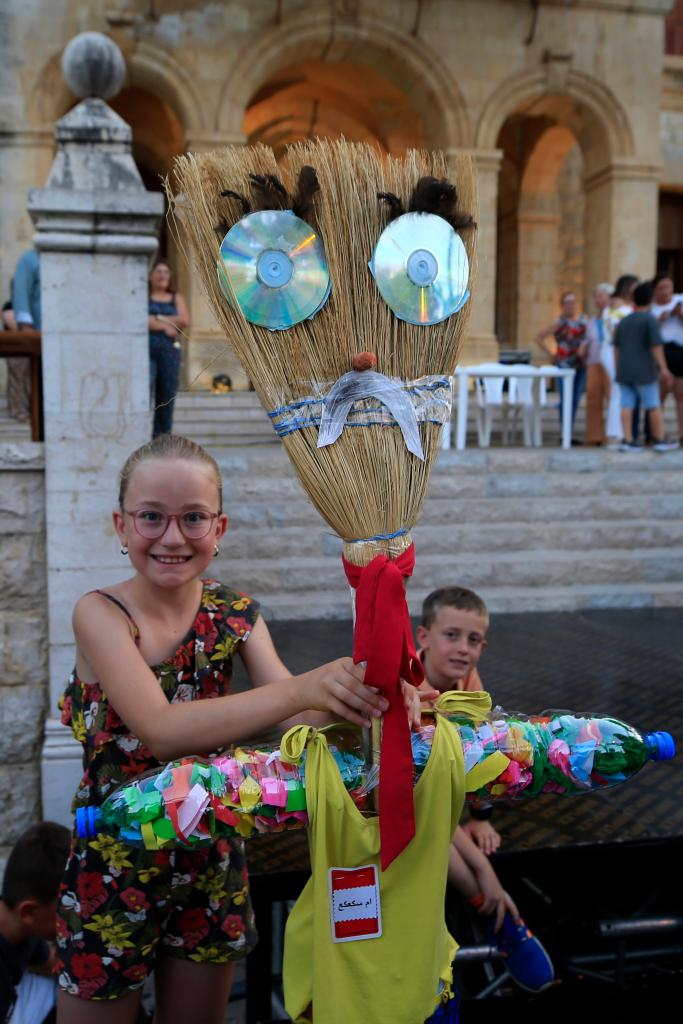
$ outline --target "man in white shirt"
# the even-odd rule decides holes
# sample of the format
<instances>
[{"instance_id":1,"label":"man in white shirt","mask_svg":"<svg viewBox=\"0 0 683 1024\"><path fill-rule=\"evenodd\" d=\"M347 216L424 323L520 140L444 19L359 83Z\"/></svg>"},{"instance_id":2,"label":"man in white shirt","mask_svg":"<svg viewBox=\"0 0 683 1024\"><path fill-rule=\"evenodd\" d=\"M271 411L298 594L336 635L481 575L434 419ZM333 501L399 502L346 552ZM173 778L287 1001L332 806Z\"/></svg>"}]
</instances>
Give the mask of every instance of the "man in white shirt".
<instances>
[{"instance_id":1,"label":"man in white shirt","mask_svg":"<svg viewBox=\"0 0 683 1024\"><path fill-rule=\"evenodd\" d=\"M664 354L667 366L673 376L673 386L663 381L661 385L661 402L663 406L668 393L673 392L677 408L678 430L679 439L683 444L683 294L675 294L673 280L667 274L658 274L654 280L654 301L651 307L651 314L658 320L664 345Z\"/></svg>"}]
</instances>

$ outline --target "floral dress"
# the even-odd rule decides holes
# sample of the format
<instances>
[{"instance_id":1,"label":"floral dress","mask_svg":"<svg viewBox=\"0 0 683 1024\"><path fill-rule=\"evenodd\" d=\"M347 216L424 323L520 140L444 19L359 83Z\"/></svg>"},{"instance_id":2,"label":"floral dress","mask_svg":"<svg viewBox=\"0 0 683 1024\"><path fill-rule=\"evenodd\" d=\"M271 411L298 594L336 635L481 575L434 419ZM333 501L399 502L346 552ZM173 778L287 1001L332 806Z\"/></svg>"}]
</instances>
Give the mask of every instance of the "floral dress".
<instances>
[{"instance_id":1,"label":"floral dress","mask_svg":"<svg viewBox=\"0 0 683 1024\"><path fill-rule=\"evenodd\" d=\"M220 840L209 849L148 851L128 846L105 834L88 841L74 837L60 892L57 937L60 985L71 994L88 999L114 999L143 984L158 948L166 955L208 963L223 963L245 956L257 942L242 840ZM203 582L201 604L191 630L170 659L153 669L170 703L216 698L228 692L232 674L232 660L240 641L247 641L258 615L258 603L209 579ZM84 773L72 806L100 805L116 785L161 765L139 739L132 735L111 706L98 683L82 683L74 672L59 703L63 721L83 746ZM131 618L131 629L137 641L137 627Z\"/></svg>"}]
</instances>

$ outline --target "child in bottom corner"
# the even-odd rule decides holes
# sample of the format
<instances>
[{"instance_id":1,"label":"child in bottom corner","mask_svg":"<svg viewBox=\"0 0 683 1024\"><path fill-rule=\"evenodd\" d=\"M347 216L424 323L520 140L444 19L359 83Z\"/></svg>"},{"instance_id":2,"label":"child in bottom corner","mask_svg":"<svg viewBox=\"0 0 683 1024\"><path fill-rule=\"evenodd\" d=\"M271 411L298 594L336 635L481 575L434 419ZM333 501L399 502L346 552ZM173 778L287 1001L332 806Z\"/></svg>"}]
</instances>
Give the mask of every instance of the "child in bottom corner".
<instances>
[{"instance_id":1,"label":"child in bottom corner","mask_svg":"<svg viewBox=\"0 0 683 1024\"><path fill-rule=\"evenodd\" d=\"M0 902L0 1024L5 1024L12 1019L29 1020L35 1024L54 1019L55 982L51 975L54 959L54 949L50 942L55 938L57 922L56 909L59 886L69 851L69 832L64 826L53 822L42 822L29 827L19 838L9 856L4 874Z\"/></svg>"},{"instance_id":2,"label":"child in bottom corner","mask_svg":"<svg viewBox=\"0 0 683 1024\"><path fill-rule=\"evenodd\" d=\"M468 821L457 827L450 850L448 879L474 909L487 917L489 937L505 955L505 963L511 977L521 987L531 991L540 991L554 980L553 966L541 942L529 932L510 896L503 888L489 860L489 855L500 847L501 837L491 823L492 806L470 805ZM444 692L449 690L482 691L483 687L478 671L479 660L485 649L489 621L488 610L483 600L472 591L461 587L444 587L430 593L423 603L421 621L416 631L420 659L425 672L425 687Z\"/></svg>"},{"instance_id":3,"label":"child in bottom corner","mask_svg":"<svg viewBox=\"0 0 683 1024\"><path fill-rule=\"evenodd\" d=\"M131 454L123 469L113 523L124 556L129 558L134 574L121 583L84 594L73 611L77 664L61 701L62 719L83 746L84 773L74 806L99 805L117 784L188 752L207 754L311 709L366 726L388 706L383 697L363 684L363 669L346 657L294 678L279 659L255 601L204 575L227 530L219 468L209 453L187 439L163 434ZM59 977L58 1016L59 1024L135 1024L145 977L154 966L157 1024L185 1021L222 1024L236 960L246 955L256 940L242 840L221 840L209 849L149 851L126 846L107 834L89 840L73 839L60 895L58 930ZM255 689L229 695L233 657L241 655Z\"/></svg>"}]
</instances>

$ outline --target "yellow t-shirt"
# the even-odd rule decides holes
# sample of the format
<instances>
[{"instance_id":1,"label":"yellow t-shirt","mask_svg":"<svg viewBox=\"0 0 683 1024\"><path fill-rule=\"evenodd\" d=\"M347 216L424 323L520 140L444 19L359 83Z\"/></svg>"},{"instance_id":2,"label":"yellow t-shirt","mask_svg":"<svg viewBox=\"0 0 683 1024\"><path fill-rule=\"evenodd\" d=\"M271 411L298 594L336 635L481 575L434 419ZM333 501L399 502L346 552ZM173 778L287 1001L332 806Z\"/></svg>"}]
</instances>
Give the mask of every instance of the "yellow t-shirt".
<instances>
[{"instance_id":1,"label":"yellow t-shirt","mask_svg":"<svg viewBox=\"0 0 683 1024\"><path fill-rule=\"evenodd\" d=\"M285 1008L296 1023L309 1022L312 1003L314 1024L388 1024L418 1024L432 1015L441 997L451 992L451 965L457 946L445 927L444 904L449 846L462 809L465 788L462 750L457 730L445 719L437 715L434 741L427 765L414 790L416 835L384 873L379 866L379 819L364 818L345 789L324 734L302 725L289 731L283 739L282 754L296 761L307 744L306 785L312 874L287 923L284 963ZM345 869L368 868L365 872L350 876L352 888L345 890ZM380 936L348 940L358 921L361 933Z\"/></svg>"}]
</instances>

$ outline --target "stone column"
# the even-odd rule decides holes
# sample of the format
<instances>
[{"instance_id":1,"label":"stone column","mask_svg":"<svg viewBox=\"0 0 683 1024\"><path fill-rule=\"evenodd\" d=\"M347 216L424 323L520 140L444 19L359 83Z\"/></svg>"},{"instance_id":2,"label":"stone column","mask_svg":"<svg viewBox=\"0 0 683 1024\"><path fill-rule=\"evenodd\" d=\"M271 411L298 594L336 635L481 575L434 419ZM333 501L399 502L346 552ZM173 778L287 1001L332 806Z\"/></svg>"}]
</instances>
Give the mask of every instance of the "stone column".
<instances>
[{"instance_id":1,"label":"stone column","mask_svg":"<svg viewBox=\"0 0 683 1024\"><path fill-rule=\"evenodd\" d=\"M56 704L73 664L74 653L70 614L77 597L96 586L108 586L130 571L119 550L110 515L116 499L117 473L130 452L150 438L147 284L148 263L156 248L162 196L145 190L131 155L131 128L103 101L118 92L124 77L123 57L114 43L98 33L85 33L71 41L64 53L63 68L68 84L84 100L57 123L57 154L45 187L29 192L29 211L36 227L35 244L41 255L47 533L48 640L50 697L42 759L43 814L46 818L68 821L70 804L80 772L81 749L58 722Z\"/></svg>"},{"instance_id":2,"label":"stone column","mask_svg":"<svg viewBox=\"0 0 683 1024\"><path fill-rule=\"evenodd\" d=\"M556 196L532 194L520 198L517 222L518 249L517 282L516 347L533 352L534 357L546 359L543 352L532 343L539 329L552 322L557 314L557 291L560 218Z\"/></svg>"},{"instance_id":3,"label":"stone column","mask_svg":"<svg viewBox=\"0 0 683 1024\"><path fill-rule=\"evenodd\" d=\"M487 361L496 361L498 357L498 345L495 333L496 261L498 186L498 176L502 154L501 150L471 150L478 176L479 202L478 233L478 266L468 333L459 360L461 364L472 364ZM446 151L447 157L452 151Z\"/></svg>"},{"instance_id":4,"label":"stone column","mask_svg":"<svg viewBox=\"0 0 683 1024\"><path fill-rule=\"evenodd\" d=\"M621 274L632 273L642 277L651 276L655 271L657 244L659 166L624 159L610 164L585 177L584 286L586 295L590 295L592 287L600 281L615 281Z\"/></svg>"}]
</instances>

